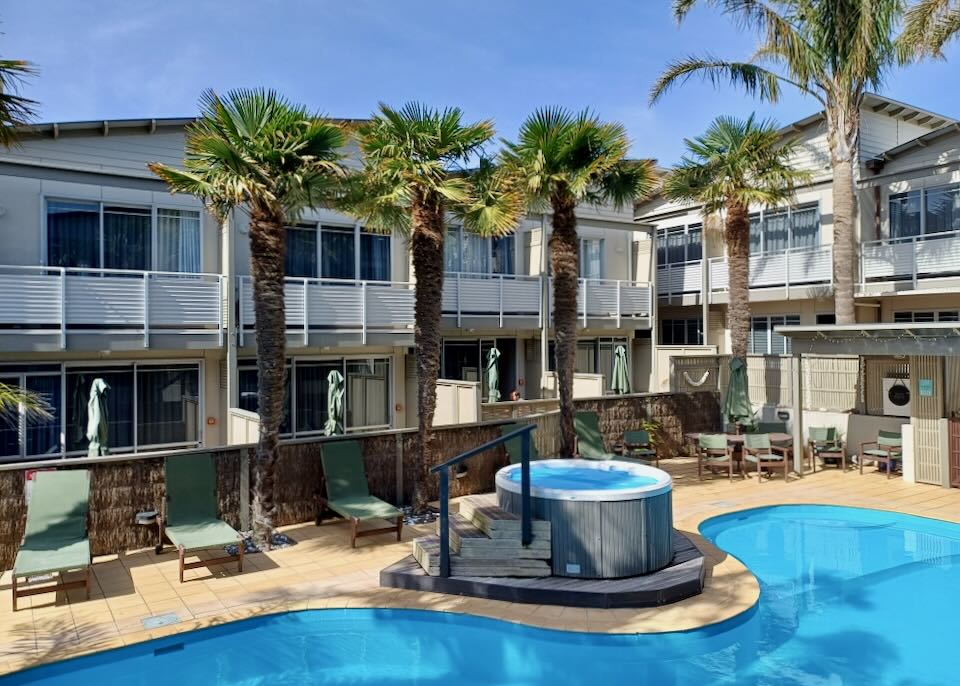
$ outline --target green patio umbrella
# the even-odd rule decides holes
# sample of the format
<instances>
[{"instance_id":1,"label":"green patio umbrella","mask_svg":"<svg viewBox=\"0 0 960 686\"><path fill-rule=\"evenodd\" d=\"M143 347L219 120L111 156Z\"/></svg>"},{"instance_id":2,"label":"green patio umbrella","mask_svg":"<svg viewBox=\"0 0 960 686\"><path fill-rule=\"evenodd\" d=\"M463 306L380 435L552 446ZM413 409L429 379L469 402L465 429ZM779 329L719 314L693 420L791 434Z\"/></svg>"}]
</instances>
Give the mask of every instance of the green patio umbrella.
<instances>
[{"instance_id":1,"label":"green patio umbrella","mask_svg":"<svg viewBox=\"0 0 960 686\"><path fill-rule=\"evenodd\" d=\"M485 370L488 389L488 402L498 402L501 396L499 389L499 378L498 363L501 353L495 346L488 351Z\"/></svg>"},{"instance_id":2,"label":"green patio umbrella","mask_svg":"<svg viewBox=\"0 0 960 686\"><path fill-rule=\"evenodd\" d=\"M328 375L328 418L326 422L324 431L325 435L344 434L343 421L343 402L345 390L344 378L340 372L336 370L332 370Z\"/></svg>"},{"instance_id":3,"label":"green patio umbrella","mask_svg":"<svg viewBox=\"0 0 960 686\"><path fill-rule=\"evenodd\" d=\"M108 454L108 421L107 392L110 386L100 377L94 379L91 385L87 407L87 424L86 437L89 441L88 456L94 457Z\"/></svg>"},{"instance_id":4,"label":"green patio umbrella","mask_svg":"<svg viewBox=\"0 0 960 686\"><path fill-rule=\"evenodd\" d=\"M740 358L733 358L730 362L730 375L723 406L723 414L727 421L742 427L750 427L754 424L752 407L749 396L748 381L746 362Z\"/></svg>"},{"instance_id":5,"label":"green patio umbrella","mask_svg":"<svg viewBox=\"0 0 960 686\"><path fill-rule=\"evenodd\" d=\"M612 374L611 389L615 394L626 394L630 392L629 370L627 361L626 348L622 345L617 345L614 351L614 357Z\"/></svg>"}]
</instances>

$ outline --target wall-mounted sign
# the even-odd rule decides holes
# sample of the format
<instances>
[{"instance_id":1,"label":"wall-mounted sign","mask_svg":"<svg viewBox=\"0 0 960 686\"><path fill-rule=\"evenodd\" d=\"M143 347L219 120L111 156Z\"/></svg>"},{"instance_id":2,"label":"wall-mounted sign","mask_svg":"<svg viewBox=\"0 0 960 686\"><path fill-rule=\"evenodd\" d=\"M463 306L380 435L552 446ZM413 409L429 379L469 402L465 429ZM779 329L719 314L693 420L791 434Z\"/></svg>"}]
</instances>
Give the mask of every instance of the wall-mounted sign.
<instances>
[{"instance_id":1,"label":"wall-mounted sign","mask_svg":"<svg viewBox=\"0 0 960 686\"><path fill-rule=\"evenodd\" d=\"M925 397L932 397L934 394L934 384L933 379L921 378L918 381L918 387L919 395Z\"/></svg>"}]
</instances>

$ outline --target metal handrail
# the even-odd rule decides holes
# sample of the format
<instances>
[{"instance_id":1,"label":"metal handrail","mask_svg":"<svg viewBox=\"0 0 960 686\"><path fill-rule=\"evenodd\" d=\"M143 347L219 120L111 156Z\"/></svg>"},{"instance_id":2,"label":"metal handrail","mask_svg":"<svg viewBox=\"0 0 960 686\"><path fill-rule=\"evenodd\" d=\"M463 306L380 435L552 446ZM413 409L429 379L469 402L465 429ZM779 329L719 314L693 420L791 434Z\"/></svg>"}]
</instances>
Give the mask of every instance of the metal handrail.
<instances>
[{"instance_id":1,"label":"metal handrail","mask_svg":"<svg viewBox=\"0 0 960 686\"><path fill-rule=\"evenodd\" d=\"M440 482L440 492L439 496L440 506L440 577L450 577L449 523L449 469L462 463L471 458L517 437L521 438L521 542L525 547L533 541L530 499L530 482L529 463L531 434L536 425L527 424L509 433L487 442L431 468L429 472L439 474Z\"/></svg>"}]
</instances>

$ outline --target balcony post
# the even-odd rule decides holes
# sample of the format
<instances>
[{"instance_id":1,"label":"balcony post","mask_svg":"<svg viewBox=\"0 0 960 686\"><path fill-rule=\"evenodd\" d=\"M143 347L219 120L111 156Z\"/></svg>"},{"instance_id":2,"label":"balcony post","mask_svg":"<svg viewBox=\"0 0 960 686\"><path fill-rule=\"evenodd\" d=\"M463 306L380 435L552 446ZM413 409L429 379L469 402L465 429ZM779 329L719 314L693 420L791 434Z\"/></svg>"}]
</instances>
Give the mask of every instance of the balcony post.
<instances>
[{"instance_id":1,"label":"balcony post","mask_svg":"<svg viewBox=\"0 0 960 686\"><path fill-rule=\"evenodd\" d=\"M225 339L224 310L224 302L227 297L227 278L221 274L218 279L219 291L218 311L217 313L219 336L218 338L220 347L224 347Z\"/></svg>"},{"instance_id":2,"label":"balcony post","mask_svg":"<svg viewBox=\"0 0 960 686\"><path fill-rule=\"evenodd\" d=\"M245 299L244 277L240 276L238 278L237 288L239 292L238 319L239 344L241 348L244 346L244 320L243 315Z\"/></svg>"},{"instance_id":3,"label":"balcony post","mask_svg":"<svg viewBox=\"0 0 960 686\"><path fill-rule=\"evenodd\" d=\"M583 289L582 291L583 311L583 327L587 329L588 323L588 309L587 305L588 301L588 288L587 279L582 279L581 281Z\"/></svg>"},{"instance_id":4,"label":"balcony post","mask_svg":"<svg viewBox=\"0 0 960 686\"><path fill-rule=\"evenodd\" d=\"M67 316L66 293L66 269L60 266L59 271L59 278L60 282L59 286L60 308L60 349L66 349L66 336Z\"/></svg>"},{"instance_id":5,"label":"balcony post","mask_svg":"<svg viewBox=\"0 0 960 686\"><path fill-rule=\"evenodd\" d=\"M361 281L361 315L362 337L362 344L366 345L367 341L367 299L368 293L366 281Z\"/></svg>"},{"instance_id":6,"label":"balcony post","mask_svg":"<svg viewBox=\"0 0 960 686\"><path fill-rule=\"evenodd\" d=\"M144 332L143 347L148 349L149 345L150 315L149 288L149 273L145 271L143 274L143 306Z\"/></svg>"},{"instance_id":7,"label":"balcony post","mask_svg":"<svg viewBox=\"0 0 960 686\"><path fill-rule=\"evenodd\" d=\"M461 273L456 271L456 294L457 316L457 327L461 329Z\"/></svg>"},{"instance_id":8,"label":"balcony post","mask_svg":"<svg viewBox=\"0 0 960 686\"><path fill-rule=\"evenodd\" d=\"M619 330L621 323L621 304L622 300L621 295L623 284L619 279L616 283L616 325Z\"/></svg>"},{"instance_id":9,"label":"balcony post","mask_svg":"<svg viewBox=\"0 0 960 686\"><path fill-rule=\"evenodd\" d=\"M918 284L918 275L917 254L918 242L915 237L911 241L911 251L912 273L912 286L913 290L917 290Z\"/></svg>"},{"instance_id":10,"label":"balcony post","mask_svg":"<svg viewBox=\"0 0 960 686\"><path fill-rule=\"evenodd\" d=\"M309 346L309 333L310 329L309 322L309 286L307 278L303 278L302 285L304 290L303 295L304 318L303 327L303 342L304 346ZM286 318L286 310L285 312L285 320Z\"/></svg>"},{"instance_id":11,"label":"balcony post","mask_svg":"<svg viewBox=\"0 0 960 686\"><path fill-rule=\"evenodd\" d=\"M504 282L503 275L499 275L499 327L503 329L504 323L504 303L503 294Z\"/></svg>"},{"instance_id":12,"label":"balcony post","mask_svg":"<svg viewBox=\"0 0 960 686\"><path fill-rule=\"evenodd\" d=\"M785 263L786 293L788 301L790 299L791 291L791 277L790 266L792 254L791 249L788 248L785 254Z\"/></svg>"}]
</instances>

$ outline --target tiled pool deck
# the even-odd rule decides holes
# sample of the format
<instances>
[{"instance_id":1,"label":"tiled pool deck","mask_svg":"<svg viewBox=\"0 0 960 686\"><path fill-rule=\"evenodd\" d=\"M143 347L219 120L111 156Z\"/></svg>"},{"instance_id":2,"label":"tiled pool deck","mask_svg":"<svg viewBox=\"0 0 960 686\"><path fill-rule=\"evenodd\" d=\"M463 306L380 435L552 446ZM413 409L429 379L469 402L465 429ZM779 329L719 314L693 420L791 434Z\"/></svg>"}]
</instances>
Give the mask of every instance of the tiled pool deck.
<instances>
[{"instance_id":1,"label":"tiled pool deck","mask_svg":"<svg viewBox=\"0 0 960 686\"><path fill-rule=\"evenodd\" d=\"M96 651L265 613L325 607L389 607L429 609L476 614L559 629L605 632L652 632L694 628L726 619L753 606L760 592L752 575L737 561L708 546L710 569L704 594L664 608L632 610L603 610L527 605L379 588L379 570L410 553L409 541L433 526L405 529L403 543L393 542L390 535L359 539L357 549L350 549L346 524L334 522L318 527L307 524L284 529L299 544L276 552L246 556L244 573L238 574L234 567L189 570L186 583L178 584L176 556L170 552L158 557L151 550L95 559L92 599L86 601L81 590L22 598L20 611L12 613L9 571L0 578L0 673L91 651ZM960 491L910 484L875 473L824 471L785 483L779 480L757 483L755 478L729 483L725 477L698 483L693 459L677 459L660 462L675 477L674 512L677 528L694 536L702 520L730 511L773 504L820 503L884 509L960 522ZM176 613L177 623L146 630L143 619Z\"/></svg>"}]
</instances>

